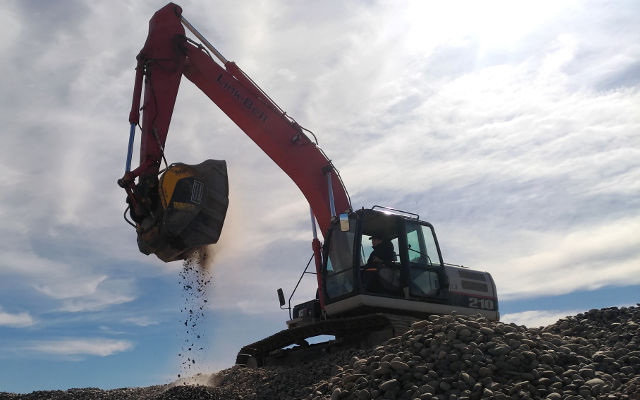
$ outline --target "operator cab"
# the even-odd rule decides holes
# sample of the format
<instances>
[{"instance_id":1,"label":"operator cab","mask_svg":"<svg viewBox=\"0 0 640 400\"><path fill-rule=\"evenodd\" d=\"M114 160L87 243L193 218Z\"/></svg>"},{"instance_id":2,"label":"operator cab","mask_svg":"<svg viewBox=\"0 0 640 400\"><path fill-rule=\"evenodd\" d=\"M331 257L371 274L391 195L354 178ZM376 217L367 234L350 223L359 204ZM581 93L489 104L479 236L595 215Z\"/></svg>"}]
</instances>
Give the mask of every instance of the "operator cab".
<instances>
[{"instance_id":1,"label":"operator cab","mask_svg":"<svg viewBox=\"0 0 640 400\"><path fill-rule=\"evenodd\" d=\"M327 235L323 253L322 284L326 316L329 318L362 314L364 312L385 312L421 316L450 313L454 311L464 314L484 313L490 319L498 319L494 282L488 273L461 268L444 263L433 226L429 223L420 220L418 215L377 206L371 209L362 209L343 216L331 226ZM492 299L481 304L487 307L474 307L478 302L472 299ZM470 276L474 277L478 282L472 282Z\"/></svg>"},{"instance_id":2,"label":"operator cab","mask_svg":"<svg viewBox=\"0 0 640 400\"><path fill-rule=\"evenodd\" d=\"M441 254L432 225L419 220L417 215L404 213L396 213L392 210L378 207L371 209L362 209L350 214L348 224L343 222L341 226L334 225L330 231L325 252L323 272L326 306L357 294L364 294L381 297L421 300L427 298L435 301L445 299L447 294L447 281Z\"/></svg>"}]
</instances>

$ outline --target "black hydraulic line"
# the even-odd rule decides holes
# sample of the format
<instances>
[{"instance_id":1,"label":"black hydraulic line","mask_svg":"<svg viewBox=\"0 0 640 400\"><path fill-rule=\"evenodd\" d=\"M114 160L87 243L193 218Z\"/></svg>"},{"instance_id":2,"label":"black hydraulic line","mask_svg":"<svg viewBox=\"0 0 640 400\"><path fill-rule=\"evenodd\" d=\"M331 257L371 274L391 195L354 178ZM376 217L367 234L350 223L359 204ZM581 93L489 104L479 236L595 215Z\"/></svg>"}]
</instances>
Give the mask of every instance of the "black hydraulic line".
<instances>
[{"instance_id":1,"label":"black hydraulic line","mask_svg":"<svg viewBox=\"0 0 640 400\"><path fill-rule=\"evenodd\" d=\"M130 209L130 205L129 207L128 205L124 212L123 216L125 221L130 225L135 228L136 228L136 225L130 221L127 217L127 213Z\"/></svg>"},{"instance_id":2,"label":"black hydraulic line","mask_svg":"<svg viewBox=\"0 0 640 400\"><path fill-rule=\"evenodd\" d=\"M314 257L313 253L307 264L297 283L292 292L288 300L288 304L289 318L291 321L292 317L291 311L292 313L291 301L305 273L315 274L313 275L317 274L313 272L307 272L307 270L310 264Z\"/></svg>"}]
</instances>

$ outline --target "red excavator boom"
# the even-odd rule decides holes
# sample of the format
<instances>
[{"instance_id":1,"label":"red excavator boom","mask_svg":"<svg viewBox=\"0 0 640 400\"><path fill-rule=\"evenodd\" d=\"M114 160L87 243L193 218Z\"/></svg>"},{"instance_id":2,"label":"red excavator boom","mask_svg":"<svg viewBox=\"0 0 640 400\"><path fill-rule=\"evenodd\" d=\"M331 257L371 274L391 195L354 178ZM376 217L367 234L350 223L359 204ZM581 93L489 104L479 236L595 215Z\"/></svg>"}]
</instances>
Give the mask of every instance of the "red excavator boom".
<instances>
[{"instance_id":1,"label":"red excavator boom","mask_svg":"<svg viewBox=\"0 0 640 400\"><path fill-rule=\"evenodd\" d=\"M228 61L182 17L182 9L171 2L155 13L149 24L149 33L144 46L138 56L132 106L129 119L131 126L131 138L126 173L119 183L127 192L132 216L136 223L142 250L146 253L162 253L163 247L173 246L173 250L162 258L166 261L185 257L191 245L183 241L183 231L162 228L168 224L164 215L172 204L181 204L170 213L183 215L182 210L192 204L187 201L174 201L170 195L181 186L173 184L182 177L193 178L194 171L169 178L171 167L158 184L158 175L164 154L164 147L182 75L195 84L265 152L298 186L309 203L323 235L329 227L333 216L350 209L349 197L332 163L302 127L263 92L234 62ZM139 110L143 110L141 129L140 164L136 169L130 170L133 135L140 118ZM210 214L216 214L217 234L210 235L209 241L214 244L221 230L227 203L222 201ZM183 24L190 28L206 45L200 45L186 37ZM226 196L226 174L220 188L212 188L219 195ZM202 190L198 184L190 187L191 192ZM139 106L144 85L144 102ZM217 57L220 63L212 59L211 52ZM181 218L181 225L187 224Z\"/></svg>"}]
</instances>

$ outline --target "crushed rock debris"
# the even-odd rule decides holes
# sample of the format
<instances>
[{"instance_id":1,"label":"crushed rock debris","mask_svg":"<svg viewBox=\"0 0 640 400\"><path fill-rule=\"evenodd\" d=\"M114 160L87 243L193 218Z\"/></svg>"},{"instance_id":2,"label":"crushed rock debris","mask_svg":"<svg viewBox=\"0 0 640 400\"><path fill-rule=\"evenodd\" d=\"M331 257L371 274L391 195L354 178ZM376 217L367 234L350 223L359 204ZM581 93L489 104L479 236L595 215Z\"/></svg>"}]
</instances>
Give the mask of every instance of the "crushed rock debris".
<instances>
[{"instance_id":1,"label":"crushed rock debris","mask_svg":"<svg viewBox=\"0 0 640 400\"><path fill-rule=\"evenodd\" d=\"M0 399L140 399L169 400L192 399L287 399L334 400L349 399L366 400L389 399L459 400L494 399L546 399L550 400L619 399L640 400L640 307L611 307L567 317L547 327L535 328L492 322L480 317L436 316L414 323L408 331L376 347L365 350L346 350L328 354L319 360L291 367L267 367L251 369L234 366L208 377L208 386L171 385L106 391L94 389L76 389L58 392L36 392L24 395L0 394Z\"/></svg>"},{"instance_id":2,"label":"crushed rock debris","mask_svg":"<svg viewBox=\"0 0 640 400\"><path fill-rule=\"evenodd\" d=\"M202 248L193 252L183 263L183 268L179 275L179 283L183 290L184 300L183 305L180 311L183 317L180 324L184 330L181 346L181 350L178 354L180 362L180 371L177 375L178 379L188 376L193 375L198 368L201 356L205 350L204 330L206 313L205 313L208 301L208 288L211 283L211 275L206 266L207 248Z\"/></svg>"}]
</instances>

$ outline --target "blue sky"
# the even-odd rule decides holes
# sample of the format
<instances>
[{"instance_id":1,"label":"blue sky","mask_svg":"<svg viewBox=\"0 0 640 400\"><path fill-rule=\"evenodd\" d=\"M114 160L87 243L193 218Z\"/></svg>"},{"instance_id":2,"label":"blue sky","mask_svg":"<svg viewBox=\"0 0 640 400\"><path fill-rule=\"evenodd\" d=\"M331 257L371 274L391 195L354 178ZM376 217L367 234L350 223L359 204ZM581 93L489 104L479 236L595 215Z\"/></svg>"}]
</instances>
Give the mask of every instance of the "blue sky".
<instances>
[{"instance_id":1,"label":"blue sky","mask_svg":"<svg viewBox=\"0 0 640 400\"><path fill-rule=\"evenodd\" d=\"M416 212L435 225L446 261L489 271L498 285L503 321L538 326L587 309L640 303L640 100L640 8L636 1L488 2L353 1L237 2L182 1L185 16L229 59L234 60L297 121L314 132L343 177L356 208L381 204ZM135 57L145 40L150 16L165 3L153 1L53 2L15 0L0 4L2 105L3 136L0 157L0 391L29 392L33 390L95 386L106 388L167 383L181 373L209 372L233 365L237 349L284 327L285 313L278 308L275 290L281 286L289 294L311 253L308 207L295 185L220 111L185 79L181 87L167 144L167 160L197 163L209 157L228 160L232 200L221 240L215 248L204 316L199 320L197 364L184 368L184 345L195 338L183 328L185 299L179 276L181 263L166 264L138 253L133 230L122 220L124 193L115 185L124 168ZM304 301L315 293L313 278L305 281L293 301Z\"/></svg>"}]
</instances>

